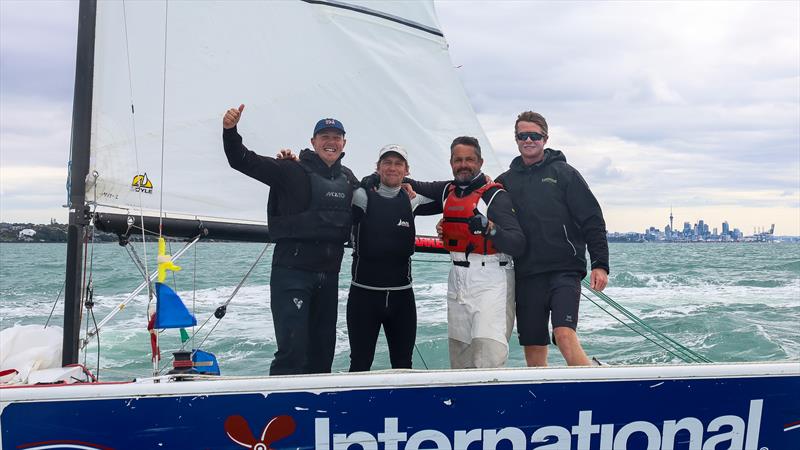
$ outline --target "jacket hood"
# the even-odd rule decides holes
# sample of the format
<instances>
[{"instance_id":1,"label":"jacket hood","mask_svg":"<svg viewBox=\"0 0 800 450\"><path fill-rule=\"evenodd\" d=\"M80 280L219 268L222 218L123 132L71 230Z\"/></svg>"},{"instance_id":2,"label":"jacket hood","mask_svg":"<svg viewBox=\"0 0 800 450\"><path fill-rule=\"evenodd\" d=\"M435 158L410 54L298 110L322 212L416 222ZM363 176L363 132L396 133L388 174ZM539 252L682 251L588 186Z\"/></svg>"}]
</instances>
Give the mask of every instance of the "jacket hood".
<instances>
[{"instance_id":1,"label":"jacket hood","mask_svg":"<svg viewBox=\"0 0 800 450\"><path fill-rule=\"evenodd\" d=\"M566 163L566 158L561 151L549 148L545 148L544 151L544 159L538 163L528 166L525 165L521 156L514 157L510 165L510 169L518 171L523 171L534 168L548 165L554 162L560 161Z\"/></svg>"}]
</instances>

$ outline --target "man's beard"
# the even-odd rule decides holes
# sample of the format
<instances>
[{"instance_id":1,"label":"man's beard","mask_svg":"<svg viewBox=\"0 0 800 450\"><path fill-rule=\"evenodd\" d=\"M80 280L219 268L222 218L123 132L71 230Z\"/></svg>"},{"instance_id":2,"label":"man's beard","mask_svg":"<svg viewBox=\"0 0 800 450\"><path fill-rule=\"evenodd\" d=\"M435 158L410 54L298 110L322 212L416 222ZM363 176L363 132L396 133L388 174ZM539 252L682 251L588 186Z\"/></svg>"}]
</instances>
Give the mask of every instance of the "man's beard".
<instances>
[{"instance_id":1,"label":"man's beard","mask_svg":"<svg viewBox=\"0 0 800 450\"><path fill-rule=\"evenodd\" d=\"M455 174L454 178L457 183L461 183L466 184L470 183L475 177L477 174L476 172L468 171L462 171Z\"/></svg>"}]
</instances>

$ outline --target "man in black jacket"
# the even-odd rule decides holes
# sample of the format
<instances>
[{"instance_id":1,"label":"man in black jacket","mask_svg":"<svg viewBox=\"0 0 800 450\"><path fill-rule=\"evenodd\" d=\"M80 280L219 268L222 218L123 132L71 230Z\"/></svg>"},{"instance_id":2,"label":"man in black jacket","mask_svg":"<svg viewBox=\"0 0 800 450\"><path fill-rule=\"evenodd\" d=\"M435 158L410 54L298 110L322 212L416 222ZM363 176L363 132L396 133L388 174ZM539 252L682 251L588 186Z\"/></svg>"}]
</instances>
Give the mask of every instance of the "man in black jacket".
<instances>
[{"instance_id":1,"label":"man in black jacket","mask_svg":"<svg viewBox=\"0 0 800 450\"><path fill-rule=\"evenodd\" d=\"M358 183L352 172L340 163L346 141L344 127L338 120L327 118L317 122L310 140L313 150L305 149L300 152L299 161L277 159L256 154L245 147L236 127L245 107L241 106L227 110L223 119L223 140L225 153L231 167L269 186L268 215L270 239L275 243L270 281L271 308L278 349L270 367L270 375L330 372L334 355L338 306L338 276L343 255L343 245L349 238L352 220L351 209L353 190Z\"/></svg>"},{"instance_id":2,"label":"man in black jacket","mask_svg":"<svg viewBox=\"0 0 800 450\"><path fill-rule=\"evenodd\" d=\"M548 138L548 128L544 117L535 112L527 111L520 114L515 125L515 136L520 155L513 160L508 171L496 178L510 194L526 239L526 250L523 255L515 257L516 283L516 313L520 344L524 346L526 361L529 366L547 366L547 346L550 342L548 323L550 319L556 344L569 365L589 365L590 361L581 347L576 333L580 295L580 282L586 274L587 262L585 258L587 247L591 258L591 287L601 292L607 284L609 269L608 248L605 224L600 206L587 184L576 169L567 164L564 155L559 151L544 147Z\"/></svg>"}]
</instances>

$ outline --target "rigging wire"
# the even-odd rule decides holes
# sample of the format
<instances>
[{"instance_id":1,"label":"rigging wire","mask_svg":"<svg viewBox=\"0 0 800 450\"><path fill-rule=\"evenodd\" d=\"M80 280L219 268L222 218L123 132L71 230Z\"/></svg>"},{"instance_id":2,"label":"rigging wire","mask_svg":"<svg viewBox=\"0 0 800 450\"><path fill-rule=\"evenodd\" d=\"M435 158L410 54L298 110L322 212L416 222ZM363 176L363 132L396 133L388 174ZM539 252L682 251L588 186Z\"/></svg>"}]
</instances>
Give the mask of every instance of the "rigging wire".
<instances>
[{"instance_id":1,"label":"rigging wire","mask_svg":"<svg viewBox=\"0 0 800 450\"><path fill-rule=\"evenodd\" d=\"M175 293L179 291L177 279L176 271L170 271L171 273ZM159 374L162 373L168 363L161 359L157 373ZM167 252L172 255L171 245L171 241L167 239L166 243L167 247ZM195 262L194 275L196 279L196 258L197 246L194 246L194 256ZM195 296L194 285L193 288L193 309L192 314L194 314L194 294ZM167 330L161 330L156 332L160 335ZM181 351L185 344L182 342Z\"/></svg>"},{"instance_id":2,"label":"rigging wire","mask_svg":"<svg viewBox=\"0 0 800 450\"><path fill-rule=\"evenodd\" d=\"M196 286L197 264L197 246L195 246L194 251L194 266L193 271L192 294L192 313L196 318ZM192 348L198 348L194 346L195 341L194 339L196 324L192 326L192 337L191 341L192 343Z\"/></svg>"},{"instance_id":3,"label":"rigging wire","mask_svg":"<svg viewBox=\"0 0 800 450\"><path fill-rule=\"evenodd\" d=\"M123 0L122 4L123 8L123 27L124 33L129 86L129 92L131 112L131 122L136 171L137 176L142 175L142 172L139 163L138 145L136 127L135 107L132 76L131 62L128 35L126 0ZM139 205L139 213L141 224L142 243L144 255L144 267L145 273L149 273L147 262L147 252L144 219L142 195L143 191L143 186L138 186L137 190ZM152 288L148 283L148 297L152 300ZM144 172L145 177L143 181L147 181L146 172Z\"/></svg>"},{"instance_id":4,"label":"rigging wire","mask_svg":"<svg viewBox=\"0 0 800 450\"><path fill-rule=\"evenodd\" d=\"M136 137L136 128L134 98L131 63L128 34L126 1L123 0L123 26L125 38L125 46L128 72L129 90L131 110L131 119L135 160L136 162L136 176L138 177L142 175L139 164L138 145ZM139 186L136 187L138 195L139 205L139 214L141 222L142 236L142 244L144 255L144 261L145 273L149 273L148 267L147 244L145 233L144 217L142 195L143 188L142 184L147 181L146 172L144 172L144 178L140 179ZM148 294L147 316L149 321L151 314L151 306L154 294L152 285L148 280L147 284Z\"/></svg>"},{"instance_id":5,"label":"rigging wire","mask_svg":"<svg viewBox=\"0 0 800 450\"><path fill-rule=\"evenodd\" d=\"M168 42L168 12L169 0L165 0L165 7L164 40L164 53L162 83L162 96L161 139L161 156L160 179L161 187L159 191L160 195L159 204L159 237L161 237L163 222L163 208L164 178L164 165L165 143L165 121L166 99L167 56Z\"/></svg>"},{"instance_id":6,"label":"rigging wire","mask_svg":"<svg viewBox=\"0 0 800 450\"><path fill-rule=\"evenodd\" d=\"M88 273L88 281L85 287L81 312L85 308L87 312L85 330L86 339L88 339L89 333L89 322L90 318L94 322L96 330L96 321L93 308L94 304L93 292L94 292L93 270L94 254L96 231L95 220L96 206L90 212L90 220L86 232L86 251L84 254L84 279ZM100 337L98 332L97 337L97 355L96 376L99 377L100 367ZM97 179L99 175L97 171L93 171L92 176L94 177L93 190L94 201L96 202L97 194ZM87 367L88 352L84 351L84 359L83 368ZM86 260L88 260L88 271L86 267ZM91 240L91 246L88 245Z\"/></svg>"},{"instance_id":7,"label":"rigging wire","mask_svg":"<svg viewBox=\"0 0 800 450\"><path fill-rule=\"evenodd\" d=\"M218 318L212 328L195 348L200 348L215 329L225 315L227 310L227 307L236 295L247 279L253 271L266 252L273 243L267 243L266 245L259 255L225 302L216 309L214 313L207 318L193 333L192 338L192 342L194 343L195 336L202 330L211 319L213 317ZM185 343L182 344L181 350L185 350Z\"/></svg>"},{"instance_id":8,"label":"rigging wire","mask_svg":"<svg viewBox=\"0 0 800 450\"><path fill-rule=\"evenodd\" d=\"M159 226L158 228L159 238L162 238L163 226L163 203L164 183L164 152L165 130L165 116L166 94L166 73L167 56L168 20L168 11L169 1L165 0L164 43L164 57L162 81L162 100L161 135L161 155L159 201ZM154 375L158 374L161 370L158 366L157 358L154 357L153 366ZM158 348L158 333L155 333L156 338L156 348ZM173 281L174 279L174 271L173 273ZM144 229L144 223L142 225Z\"/></svg>"},{"instance_id":9,"label":"rigging wire","mask_svg":"<svg viewBox=\"0 0 800 450\"><path fill-rule=\"evenodd\" d=\"M176 271L170 271L172 278L174 289L177 293L178 290L177 277ZM167 247L167 250L171 256L172 253L171 246L171 241L167 241L166 243ZM196 251L196 246L195 248L195 253Z\"/></svg>"},{"instance_id":10,"label":"rigging wire","mask_svg":"<svg viewBox=\"0 0 800 450\"><path fill-rule=\"evenodd\" d=\"M54 302L50 312L47 319L46 323L43 328L47 328L52 317L54 313L56 307L60 299L61 294L62 294L66 284L66 280L65 280Z\"/></svg>"},{"instance_id":11,"label":"rigging wire","mask_svg":"<svg viewBox=\"0 0 800 450\"><path fill-rule=\"evenodd\" d=\"M127 304L131 301L146 287L149 281L155 279L157 275L157 271L154 271L147 280L148 282L143 282L135 289L121 302L116 305L99 323L97 328L89 333L86 340L82 344L84 348L89 339L96 335L99 329L103 327L108 322L117 314L125 308ZM177 261L188 249L199 241L200 235L196 236L175 254L172 257L173 261Z\"/></svg>"},{"instance_id":12,"label":"rigging wire","mask_svg":"<svg viewBox=\"0 0 800 450\"><path fill-rule=\"evenodd\" d=\"M149 284L150 282L149 278L146 271L147 270L139 257L138 253L136 253L135 247L131 245L126 245L125 247L131 260L132 260L142 276L145 282Z\"/></svg>"},{"instance_id":13,"label":"rigging wire","mask_svg":"<svg viewBox=\"0 0 800 450\"><path fill-rule=\"evenodd\" d=\"M414 346L414 348L417 352L417 354L422 362L426 370L429 370L429 368L423 356L416 343L415 341Z\"/></svg>"}]
</instances>

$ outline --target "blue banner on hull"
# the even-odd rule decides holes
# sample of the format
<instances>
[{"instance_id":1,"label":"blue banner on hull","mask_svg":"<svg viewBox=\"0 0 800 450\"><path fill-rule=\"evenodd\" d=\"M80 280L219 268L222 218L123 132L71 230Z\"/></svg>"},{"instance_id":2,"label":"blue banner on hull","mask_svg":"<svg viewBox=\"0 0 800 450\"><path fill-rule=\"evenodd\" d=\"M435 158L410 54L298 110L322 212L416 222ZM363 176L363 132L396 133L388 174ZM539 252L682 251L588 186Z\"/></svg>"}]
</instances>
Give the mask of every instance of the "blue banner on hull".
<instances>
[{"instance_id":1,"label":"blue banner on hull","mask_svg":"<svg viewBox=\"0 0 800 450\"><path fill-rule=\"evenodd\" d=\"M110 400L90 400L11 404L1 412L3 449L232 449L400 450L443 449L453 450L526 449L720 449L775 450L800 448L800 380L796 377L772 377L764 378L506 384L442 387L415 387L334 391L321 393L302 392L231 394ZM84 447L66 446L68 441Z\"/></svg>"}]
</instances>

